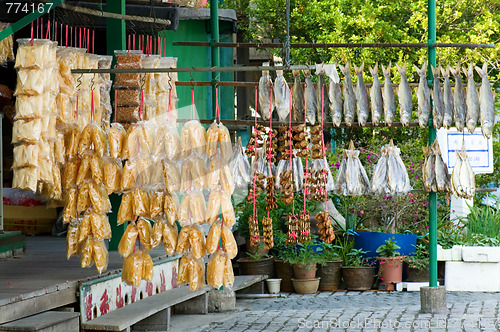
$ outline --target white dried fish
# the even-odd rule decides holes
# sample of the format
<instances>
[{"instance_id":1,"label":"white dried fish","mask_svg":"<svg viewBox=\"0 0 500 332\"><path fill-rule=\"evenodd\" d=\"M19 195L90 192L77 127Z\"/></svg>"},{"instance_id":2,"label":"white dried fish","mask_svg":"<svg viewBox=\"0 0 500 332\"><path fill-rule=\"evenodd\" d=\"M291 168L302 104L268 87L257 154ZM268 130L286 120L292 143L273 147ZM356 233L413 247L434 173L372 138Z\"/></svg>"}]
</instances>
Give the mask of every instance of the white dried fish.
<instances>
[{"instance_id":1,"label":"white dried fish","mask_svg":"<svg viewBox=\"0 0 500 332\"><path fill-rule=\"evenodd\" d=\"M261 77L259 81L259 89L258 94L259 100L260 112L264 120L270 120L271 110L275 107L271 101L271 97L273 85L271 77L268 70L264 70ZM270 65L265 63L264 63L263 66Z\"/></svg>"},{"instance_id":2,"label":"white dried fish","mask_svg":"<svg viewBox=\"0 0 500 332\"><path fill-rule=\"evenodd\" d=\"M397 63L396 66L401 78L398 91L398 96L400 108L400 118L403 126L408 126L411 120L412 112L412 93L408 81L406 74L406 69L407 63L406 65L406 61L401 68Z\"/></svg>"},{"instance_id":3,"label":"white dried fish","mask_svg":"<svg viewBox=\"0 0 500 332\"><path fill-rule=\"evenodd\" d=\"M433 71L434 83L432 92L433 102L433 125L435 129L439 129L443 126L444 108L445 108L443 96L441 89L440 82L439 74L440 70L440 66L436 69L431 64L432 73Z\"/></svg>"},{"instance_id":4,"label":"white dried fish","mask_svg":"<svg viewBox=\"0 0 500 332\"><path fill-rule=\"evenodd\" d=\"M454 166L452 173L451 180L451 188L453 193L456 198L472 199L475 194L475 175L473 170L468 159L467 152L463 143L461 150L456 152L457 154L457 159Z\"/></svg>"},{"instance_id":5,"label":"white dried fish","mask_svg":"<svg viewBox=\"0 0 500 332\"><path fill-rule=\"evenodd\" d=\"M324 64L316 64L316 75L318 75L317 98L317 103L318 107L317 111L318 123L322 123L321 122L322 113L325 121L327 118L327 114L330 106L329 95L329 90L325 80L325 69Z\"/></svg>"},{"instance_id":6,"label":"white dried fish","mask_svg":"<svg viewBox=\"0 0 500 332\"><path fill-rule=\"evenodd\" d=\"M374 194L386 194L391 193L387 181L387 148L385 145L381 150L381 155L377 162L372 176L371 185L371 189Z\"/></svg>"},{"instance_id":7,"label":"white dried fish","mask_svg":"<svg viewBox=\"0 0 500 332\"><path fill-rule=\"evenodd\" d=\"M391 194L395 195L408 193L411 189L411 186L408 174L405 166L400 156L400 149L395 146L392 139L387 149L387 181Z\"/></svg>"},{"instance_id":8,"label":"white dried fish","mask_svg":"<svg viewBox=\"0 0 500 332\"><path fill-rule=\"evenodd\" d=\"M436 140L433 147L435 158L435 174L437 189L438 192L450 192L450 178L448 173L447 166L444 162L442 158L441 153L438 142Z\"/></svg>"},{"instance_id":9,"label":"white dried fish","mask_svg":"<svg viewBox=\"0 0 500 332\"><path fill-rule=\"evenodd\" d=\"M340 78L337 71L337 63L331 65L325 65L324 67L326 75L330 78L329 91L330 111L332 119L333 124L338 127L342 121L343 110L342 93L340 87Z\"/></svg>"},{"instance_id":10,"label":"white dried fish","mask_svg":"<svg viewBox=\"0 0 500 332\"><path fill-rule=\"evenodd\" d=\"M341 164L337 176L337 180L335 186L335 190L337 194L356 196L367 194L371 192L370 184L366 172L359 159L359 150L355 150L353 141L351 141L348 149L343 151Z\"/></svg>"},{"instance_id":11,"label":"white dried fish","mask_svg":"<svg viewBox=\"0 0 500 332\"><path fill-rule=\"evenodd\" d=\"M461 133L464 129L466 121L467 110L466 97L464 87L461 78L460 61L455 69L450 69L455 78L454 97L454 115L455 125L458 131Z\"/></svg>"},{"instance_id":12,"label":"white dried fish","mask_svg":"<svg viewBox=\"0 0 500 332\"><path fill-rule=\"evenodd\" d=\"M361 126L365 126L368 119L369 113L369 104L368 95L364 81L363 77L364 61L359 68L354 63L354 67L357 78L356 89L355 93L357 101L357 113L358 121Z\"/></svg>"},{"instance_id":13,"label":"white dried fish","mask_svg":"<svg viewBox=\"0 0 500 332\"><path fill-rule=\"evenodd\" d=\"M390 75L391 62L389 62L387 69L382 65L383 74L385 79L384 83L383 94L384 112L384 116L385 122L387 126L391 126L394 121L395 113L396 113L395 96L392 86Z\"/></svg>"},{"instance_id":14,"label":"white dried fish","mask_svg":"<svg viewBox=\"0 0 500 332\"><path fill-rule=\"evenodd\" d=\"M316 92L313 82L312 82L310 70L303 70L305 78L305 88L306 118L308 123L312 125L316 124L317 110L318 108Z\"/></svg>"},{"instance_id":15,"label":"white dried fish","mask_svg":"<svg viewBox=\"0 0 500 332\"><path fill-rule=\"evenodd\" d=\"M417 90L418 113L419 125L422 129L427 128L429 120L430 114L430 91L428 86L426 70L427 62L424 62L421 69L416 66L414 66L419 76L419 84Z\"/></svg>"},{"instance_id":16,"label":"white dried fish","mask_svg":"<svg viewBox=\"0 0 500 332\"><path fill-rule=\"evenodd\" d=\"M278 115L280 121L284 121L289 114L290 110L290 104L291 100L290 91L288 84L284 78L282 70L277 70L275 75L277 75L275 80L274 87L275 104Z\"/></svg>"},{"instance_id":17,"label":"white dried fish","mask_svg":"<svg viewBox=\"0 0 500 332\"><path fill-rule=\"evenodd\" d=\"M348 61L345 67L339 65L340 68L344 76L344 85L343 89L344 103L344 116L347 126L352 126L354 119L356 107L356 100L355 93L353 88L352 81L350 74L350 65Z\"/></svg>"},{"instance_id":18,"label":"white dried fish","mask_svg":"<svg viewBox=\"0 0 500 332\"><path fill-rule=\"evenodd\" d=\"M463 70L468 80L467 84L466 99L467 108L466 125L470 133L474 133L477 122L479 118L479 99L475 85L473 74L473 67L472 62L468 68Z\"/></svg>"},{"instance_id":19,"label":"white dried fish","mask_svg":"<svg viewBox=\"0 0 500 332\"><path fill-rule=\"evenodd\" d=\"M382 94L381 87L378 76L378 64L377 62L373 68L369 67L369 70L373 78L373 82L370 91L371 106L372 116L372 122L375 126L379 125L382 119L383 109L383 99Z\"/></svg>"},{"instance_id":20,"label":"white dried fish","mask_svg":"<svg viewBox=\"0 0 500 332\"><path fill-rule=\"evenodd\" d=\"M423 186L424 192L429 192L437 190L435 175L435 156L431 145L427 147L423 147L423 150L425 158L424 164L422 168L422 176Z\"/></svg>"},{"instance_id":21,"label":"white dried fish","mask_svg":"<svg viewBox=\"0 0 500 332\"><path fill-rule=\"evenodd\" d=\"M487 63L484 61L483 68L475 67L482 80L479 99L480 103L480 110L481 126L482 132L484 137L489 138L491 137L493 128L495 121L495 112L494 97L492 92L490 83L487 76Z\"/></svg>"},{"instance_id":22,"label":"white dried fish","mask_svg":"<svg viewBox=\"0 0 500 332\"><path fill-rule=\"evenodd\" d=\"M301 84L300 79L300 70L293 70L292 73L294 77L294 82L292 94L292 104L294 112L293 117L294 122L304 122L304 109L305 105L304 98L304 91Z\"/></svg>"},{"instance_id":23,"label":"white dried fish","mask_svg":"<svg viewBox=\"0 0 500 332\"><path fill-rule=\"evenodd\" d=\"M447 69L441 68L441 72L444 78L443 91L444 105L443 128L449 129L453 124L453 112L454 108L453 95L451 90L450 75L450 67L448 64Z\"/></svg>"}]
</instances>

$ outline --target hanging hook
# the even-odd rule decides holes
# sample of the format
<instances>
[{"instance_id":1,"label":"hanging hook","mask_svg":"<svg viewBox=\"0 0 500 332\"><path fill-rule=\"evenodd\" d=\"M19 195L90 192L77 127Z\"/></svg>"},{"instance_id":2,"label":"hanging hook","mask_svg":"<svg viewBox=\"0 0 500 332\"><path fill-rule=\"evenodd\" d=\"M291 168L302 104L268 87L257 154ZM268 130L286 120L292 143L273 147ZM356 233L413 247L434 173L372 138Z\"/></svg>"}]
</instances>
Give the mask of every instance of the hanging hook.
<instances>
[{"instance_id":1,"label":"hanging hook","mask_svg":"<svg viewBox=\"0 0 500 332\"><path fill-rule=\"evenodd\" d=\"M97 74L93 74L91 81L91 90L94 90L95 88L96 81L95 79L95 75Z\"/></svg>"},{"instance_id":2,"label":"hanging hook","mask_svg":"<svg viewBox=\"0 0 500 332\"><path fill-rule=\"evenodd\" d=\"M77 91L78 90L82 83L81 78L82 80L83 74L84 73L80 73L79 78L78 76L77 83L78 83L76 87Z\"/></svg>"},{"instance_id":3,"label":"hanging hook","mask_svg":"<svg viewBox=\"0 0 500 332\"><path fill-rule=\"evenodd\" d=\"M145 73L141 73L141 79L140 77L141 86L141 90L143 90L146 82Z\"/></svg>"}]
</instances>

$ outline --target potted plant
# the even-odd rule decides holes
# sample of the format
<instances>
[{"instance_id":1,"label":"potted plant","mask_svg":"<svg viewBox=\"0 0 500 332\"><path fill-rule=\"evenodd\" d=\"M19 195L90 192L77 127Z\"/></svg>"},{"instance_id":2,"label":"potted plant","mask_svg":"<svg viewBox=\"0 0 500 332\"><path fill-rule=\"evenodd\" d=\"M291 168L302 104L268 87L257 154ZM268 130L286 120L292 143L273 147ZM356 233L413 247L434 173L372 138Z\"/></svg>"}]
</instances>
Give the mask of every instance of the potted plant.
<instances>
[{"instance_id":1,"label":"potted plant","mask_svg":"<svg viewBox=\"0 0 500 332\"><path fill-rule=\"evenodd\" d=\"M379 246L376 251L379 256L376 258L379 263L379 274L381 285L388 285L402 281L403 262L403 258L397 250L401 248L396 244L396 242L393 237L389 239L385 240L385 243Z\"/></svg>"},{"instance_id":2,"label":"potted plant","mask_svg":"<svg viewBox=\"0 0 500 332\"><path fill-rule=\"evenodd\" d=\"M404 261L407 265L407 280L410 282L425 282L429 280L429 254L427 246L423 244L417 244L415 255L411 256L405 256Z\"/></svg>"},{"instance_id":3,"label":"potted plant","mask_svg":"<svg viewBox=\"0 0 500 332\"><path fill-rule=\"evenodd\" d=\"M251 253L247 252L247 257L238 259L237 262L238 262L239 270L241 275L266 275L271 279L274 275L274 257L267 255L262 255L259 253Z\"/></svg>"},{"instance_id":4,"label":"potted plant","mask_svg":"<svg viewBox=\"0 0 500 332\"><path fill-rule=\"evenodd\" d=\"M339 251L343 248L338 245L323 243L323 251L321 257L322 262L319 264L317 274L320 279L319 291L335 291L339 289L341 282L341 272L342 262Z\"/></svg>"},{"instance_id":5,"label":"potted plant","mask_svg":"<svg viewBox=\"0 0 500 332\"><path fill-rule=\"evenodd\" d=\"M274 242L274 247L272 250L273 255L275 258L274 265L274 269L276 277L281 279L281 291L286 292L293 292L294 290L292 280L294 278L294 274L292 266L289 262L291 257L295 255L294 247L285 244L286 240L286 235L283 231L279 231L275 233Z\"/></svg>"},{"instance_id":6,"label":"potted plant","mask_svg":"<svg viewBox=\"0 0 500 332\"><path fill-rule=\"evenodd\" d=\"M295 246L293 250L295 253L286 259L292 265L294 273L294 277L292 281L295 291L300 294L309 294L316 293L319 287L320 278L316 276L316 269L317 263L321 262L321 254L315 250L315 236L311 240Z\"/></svg>"},{"instance_id":7,"label":"potted plant","mask_svg":"<svg viewBox=\"0 0 500 332\"><path fill-rule=\"evenodd\" d=\"M342 275L346 289L360 291L369 290L373 286L375 274L375 269L372 265L369 260L362 256L367 253L360 249L351 248L349 252L345 253L342 258L343 260Z\"/></svg>"}]
</instances>

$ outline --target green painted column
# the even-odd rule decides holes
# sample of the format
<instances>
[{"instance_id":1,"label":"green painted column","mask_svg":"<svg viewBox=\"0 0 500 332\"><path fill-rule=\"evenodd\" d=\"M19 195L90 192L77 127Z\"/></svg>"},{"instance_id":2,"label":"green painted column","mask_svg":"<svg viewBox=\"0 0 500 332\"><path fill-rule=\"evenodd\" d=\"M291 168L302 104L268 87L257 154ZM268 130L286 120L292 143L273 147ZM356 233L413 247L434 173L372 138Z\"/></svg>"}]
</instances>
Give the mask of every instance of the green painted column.
<instances>
[{"instance_id":1,"label":"green painted column","mask_svg":"<svg viewBox=\"0 0 500 332\"><path fill-rule=\"evenodd\" d=\"M124 50L126 47L126 33L125 20L106 18L106 35L107 55L114 55L114 50ZM125 224L118 226L117 223L117 214L121 201L121 196L113 193L110 197L112 207L112 211L109 215L109 219L112 232L112 237L109 243L109 250L117 251L118 245L127 225ZM126 14L126 9L125 0L106 0L106 11L121 14Z\"/></svg>"},{"instance_id":2,"label":"green painted column","mask_svg":"<svg viewBox=\"0 0 500 332\"><path fill-rule=\"evenodd\" d=\"M429 207L429 270L430 274L429 285L431 287L438 287L437 254L437 193L431 192L428 197ZM434 82L431 67L432 66L436 67L436 49L433 45L436 41L436 5L435 0L428 0L428 79L428 83L432 86ZM429 144L433 143L436 138L436 130L433 126L432 112L429 119ZM432 98L431 100L431 110L432 108Z\"/></svg>"}]
</instances>

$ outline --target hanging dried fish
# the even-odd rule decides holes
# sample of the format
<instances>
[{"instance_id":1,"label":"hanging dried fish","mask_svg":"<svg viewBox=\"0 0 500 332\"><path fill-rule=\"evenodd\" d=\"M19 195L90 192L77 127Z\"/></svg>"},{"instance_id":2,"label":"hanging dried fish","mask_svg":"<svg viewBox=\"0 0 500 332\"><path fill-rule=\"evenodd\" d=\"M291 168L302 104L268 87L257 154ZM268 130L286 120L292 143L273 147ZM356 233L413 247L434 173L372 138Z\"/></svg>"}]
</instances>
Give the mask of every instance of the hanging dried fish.
<instances>
[{"instance_id":1,"label":"hanging dried fish","mask_svg":"<svg viewBox=\"0 0 500 332\"><path fill-rule=\"evenodd\" d=\"M280 121L284 121L289 114L290 110L290 90L287 82L285 81L282 70L276 70L276 77L274 85L274 90L275 102L276 108L278 115Z\"/></svg>"},{"instance_id":2,"label":"hanging dried fish","mask_svg":"<svg viewBox=\"0 0 500 332\"><path fill-rule=\"evenodd\" d=\"M441 68L441 72L444 78L443 91L444 105L445 105L444 109L443 126L444 128L449 129L453 124L453 112L454 106L453 97L451 89L450 76L450 67L448 64L447 69Z\"/></svg>"},{"instance_id":3,"label":"hanging dried fish","mask_svg":"<svg viewBox=\"0 0 500 332\"><path fill-rule=\"evenodd\" d=\"M378 75L378 64L377 62L373 68L369 67L369 70L373 78L373 82L370 91L371 106L372 122L374 126L378 126L382 120L383 108L383 100L381 88Z\"/></svg>"},{"instance_id":4,"label":"hanging dried fish","mask_svg":"<svg viewBox=\"0 0 500 332\"><path fill-rule=\"evenodd\" d=\"M388 155L386 146L381 147L381 155L376 164L373 174L371 182L371 191L375 194L386 194L391 193L387 181L387 159Z\"/></svg>"},{"instance_id":5,"label":"hanging dried fish","mask_svg":"<svg viewBox=\"0 0 500 332\"><path fill-rule=\"evenodd\" d=\"M424 62L421 69L416 66L414 66L419 76L419 84L417 90L418 113L419 125L422 129L427 128L429 120L430 114L430 92L427 81L427 77L426 72L427 62Z\"/></svg>"},{"instance_id":6,"label":"hanging dried fish","mask_svg":"<svg viewBox=\"0 0 500 332\"><path fill-rule=\"evenodd\" d=\"M359 155L360 151L355 149L353 141L351 141L348 149L343 151L343 155L340 167L338 171L337 176L335 191L338 195L342 195L355 196L367 194L370 192L370 184L365 170L359 159Z\"/></svg>"},{"instance_id":7,"label":"hanging dried fish","mask_svg":"<svg viewBox=\"0 0 500 332\"><path fill-rule=\"evenodd\" d=\"M475 85L473 71L473 67L472 62L468 68L463 70L468 80L467 84L466 99L467 108L466 125L470 133L473 133L477 125L477 122L479 118L479 99Z\"/></svg>"},{"instance_id":8,"label":"hanging dried fish","mask_svg":"<svg viewBox=\"0 0 500 332\"><path fill-rule=\"evenodd\" d=\"M451 71L455 78L454 97L454 115L455 125L458 131L463 132L466 120L467 111L466 98L464 87L461 78L461 74L460 61L457 65L456 69L450 68Z\"/></svg>"},{"instance_id":9,"label":"hanging dried fish","mask_svg":"<svg viewBox=\"0 0 500 332\"><path fill-rule=\"evenodd\" d=\"M400 156L400 149L395 146L392 139L391 140L387 150L387 181L391 194L406 194L412 189L406 167L403 162Z\"/></svg>"},{"instance_id":10,"label":"hanging dried fish","mask_svg":"<svg viewBox=\"0 0 500 332\"><path fill-rule=\"evenodd\" d=\"M435 162L436 180L437 188L439 192L450 192L450 177L448 173L447 165L443 161L440 150L439 145L436 140L434 144Z\"/></svg>"},{"instance_id":11,"label":"hanging dried fish","mask_svg":"<svg viewBox=\"0 0 500 332\"><path fill-rule=\"evenodd\" d=\"M437 191L437 188L435 176L435 156L431 145L427 147L423 147L423 149L425 160L422 169L422 174L423 188L425 192Z\"/></svg>"},{"instance_id":12,"label":"hanging dried fish","mask_svg":"<svg viewBox=\"0 0 500 332\"><path fill-rule=\"evenodd\" d=\"M392 86L390 74L391 62L389 62L387 69L382 65L383 74L385 79L384 84L383 93L384 115L385 122L387 126L392 126L394 119L396 111L395 98L394 92Z\"/></svg>"},{"instance_id":13,"label":"hanging dried fish","mask_svg":"<svg viewBox=\"0 0 500 332\"><path fill-rule=\"evenodd\" d=\"M400 107L400 118L403 126L408 126L410 122L412 114L412 93L408 81L406 74L406 61L401 68L397 63L396 65L397 69L401 76L400 81L398 92L399 103Z\"/></svg>"},{"instance_id":14,"label":"hanging dried fish","mask_svg":"<svg viewBox=\"0 0 500 332\"><path fill-rule=\"evenodd\" d=\"M473 170L468 159L467 152L463 143L460 151L457 151L457 158L452 172L451 181L451 189L455 197L458 198L472 199L475 194L475 175Z\"/></svg>"},{"instance_id":15,"label":"hanging dried fish","mask_svg":"<svg viewBox=\"0 0 500 332\"><path fill-rule=\"evenodd\" d=\"M336 63L332 65L325 65L325 73L330 79L328 95L329 95L330 107L330 111L332 119L333 124L338 127L341 124L342 120L343 109L342 94L340 87L340 78L337 71L337 65Z\"/></svg>"},{"instance_id":16,"label":"hanging dried fish","mask_svg":"<svg viewBox=\"0 0 500 332\"><path fill-rule=\"evenodd\" d=\"M433 71L434 83L432 92L433 106L433 125L435 129L440 129L443 124L443 119L445 110L444 109L445 107L444 102L443 95L441 90L439 73L441 67L435 68L431 65L432 73Z\"/></svg>"},{"instance_id":17,"label":"hanging dried fish","mask_svg":"<svg viewBox=\"0 0 500 332\"><path fill-rule=\"evenodd\" d=\"M309 124L314 125L316 121L318 107L316 91L313 83L311 78L311 74L309 70L303 70L305 78L306 110L306 119Z\"/></svg>"},{"instance_id":18,"label":"hanging dried fish","mask_svg":"<svg viewBox=\"0 0 500 332\"><path fill-rule=\"evenodd\" d=\"M344 85L343 89L344 103L344 116L347 126L352 126L356 110L356 98L351 79L350 72L350 65L348 61L345 67L339 64L339 68L340 68L344 76Z\"/></svg>"},{"instance_id":19,"label":"hanging dried fish","mask_svg":"<svg viewBox=\"0 0 500 332\"><path fill-rule=\"evenodd\" d=\"M363 78L364 61L359 68L354 64L355 73L357 77L356 92L355 91L357 102L357 113L358 121L361 126L365 126L368 119L369 113L369 104L368 95Z\"/></svg>"},{"instance_id":20,"label":"hanging dried fish","mask_svg":"<svg viewBox=\"0 0 500 332\"><path fill-rule=\"evenodd\" d=\"M490 83L487 76L487 63L484 61L483 68L475 67L476 70L482 79L482 83L481 83L479 100L480 102L480 110L481 126L482 132L484 137L489 138L491 137L494 124L495 124L495 110L494 99Z\"/></svg>"},{"instance_id":21,"label":"hanging dried fish","mask_svg":"<svg viewBox=\"0 0 500 332\"><path fill-rule=\"evenodd\" d=\"M328 212L326 211L322 211L317 214L315 218L318 221L317 225L318 229L318 233L321 235L320 238L323 242L328 243L332 243L335 238L334 230L331 223L331 219Z\"/></svg>"},{"instance_id":22,"label":"hanging dried fish","mask_svg":"<svg viewBox=\"0 0 500 332\"><path fill-rule=\"evenodd\" d=\"M304 119L304 91L301 84L300 79L300 70L293 70L292 73L294 77L294 82L292 94L292 105L294 113L293 116L293 120L296 122L302 122Z\"/></svg>"},{"instance_id":23,"label":"hanging dried fish","mask_svg":"<svg viewBox=\"0 0 500 332\"><path fill-rule=\"evenodd\" d=\"M442 158L441 153L437 139L432 145L423 149L425 157L423 168L423 178L424 192L441 192L445 193L450 191L450 178L447 170L447 166L444 162Z\"/></svg>"},{"instance_id":24,"label":"hanging dried fish","mask_svg":"<svg viewBox=\"0 0 500 332\"><path fill-rule=\"evenodd\" d=\"M268 70L263 70L262 75L259 81L259 89L258 94L259 100L260 112L264 120L269 120L270 118L271 111L274 107L274 102L271 101L271 96L273 87L273 83L270 75ZM268 66L270 63L263 63L263 66Z\"/></svg>"},{"instance_id":25,"label":"hanging dried fish","mask_svg":"<svg viewBox=\"0 0 500 332\"><path fill-rule=\"evenodd\" d=\"M316 73L318 76L317 99L318 111L317 110L318 123L321 123L321 119L322 113L326 121L328 111L330 106L328 87L325 80L325 68L323 64L316 64Z\"/></svg>"}]
</instances>

